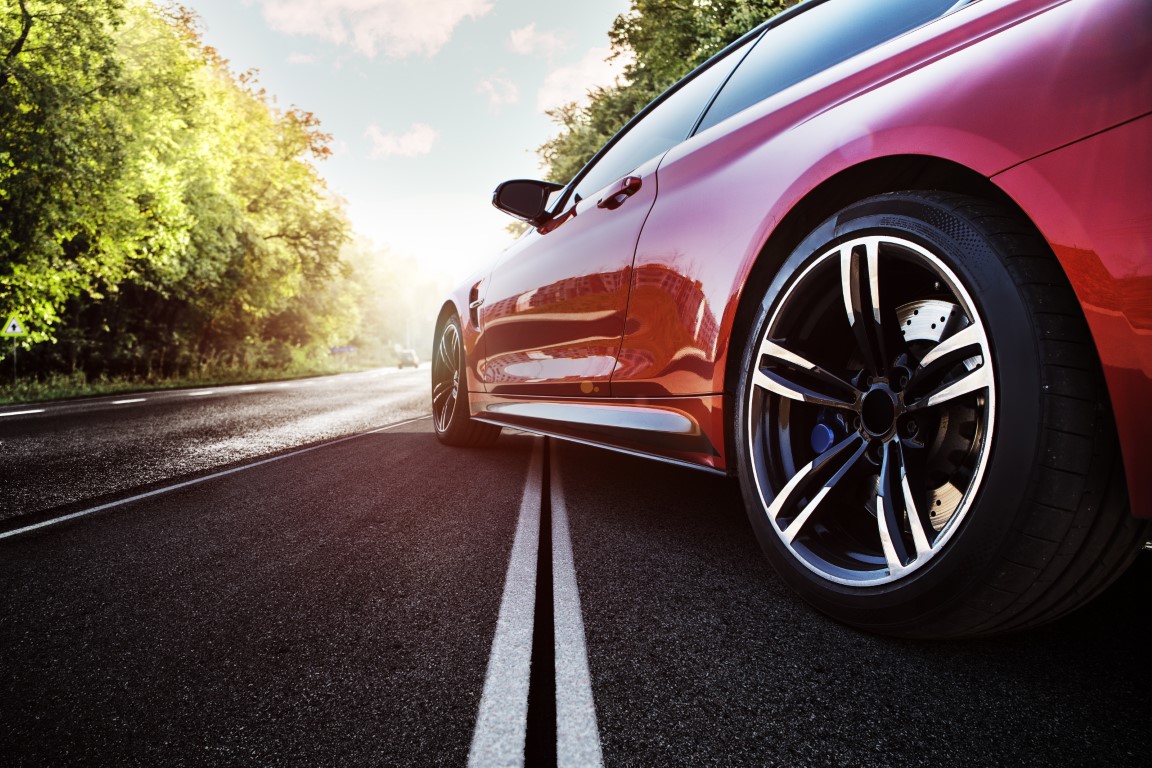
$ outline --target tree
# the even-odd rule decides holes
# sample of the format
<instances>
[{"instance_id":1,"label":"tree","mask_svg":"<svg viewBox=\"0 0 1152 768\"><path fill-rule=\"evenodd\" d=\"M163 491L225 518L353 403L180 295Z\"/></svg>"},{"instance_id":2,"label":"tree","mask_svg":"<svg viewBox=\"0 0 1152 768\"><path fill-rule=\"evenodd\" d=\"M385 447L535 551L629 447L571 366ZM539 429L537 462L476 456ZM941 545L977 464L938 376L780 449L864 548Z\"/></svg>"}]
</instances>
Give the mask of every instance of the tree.
<instances>
[{"instance_id":1,"label":"tree","mask_svg":"<svg viewBox=\"0 0 1152 768\"><path fill-rule=\"evenodd\" d=\"M792 5L799 0L632 0L630 12L616 17L609 34L614 57L632 57L624 70L623 83L593 91L586 107L573 102L549 113L559 128L558 134L538 149L550 180L566 184L601 147L644 107L687 73L764 20Z\"/></svg>"},{"instance_id":2,"label":"tree","mask_svg":"<svg viewBox=\"0 0 1152 768\"><path fill-rule=\"evenodd\" d=\"M227 62L201 40L195 15L177 3L145 0L1 0L9 5L0 27L0 223L0 308L27 313L38 367L101 373L179 373L222 362L234 365L284 360L286 347L305 351L355 331L356 309L330 291L349 271L341 256L349 227L340 203L327 190L315 164L327 156L329 139L314 114L295 108L281 109L260 86L255 73L232 74Z\"/></svg>"},{"instance_id":3,"label":"tree","mask_svg":"<svg viewBox=\"0 0 1152 768\"><path fill-rule=\"evenodd\" d=\"M19 309L27 315L31 342L49 339L65 299L83 292L98 292L99 283L119 281L125 268L121 259L94 257L106 235L100 201L105 199L123 161L126 148L120 118L111 100L120 74L113 33L120 21L121 0L90 0L83 2L36 0L5 0L6 10L0 17L0 196L0 308Z\"/></svg>"}]
</instances>

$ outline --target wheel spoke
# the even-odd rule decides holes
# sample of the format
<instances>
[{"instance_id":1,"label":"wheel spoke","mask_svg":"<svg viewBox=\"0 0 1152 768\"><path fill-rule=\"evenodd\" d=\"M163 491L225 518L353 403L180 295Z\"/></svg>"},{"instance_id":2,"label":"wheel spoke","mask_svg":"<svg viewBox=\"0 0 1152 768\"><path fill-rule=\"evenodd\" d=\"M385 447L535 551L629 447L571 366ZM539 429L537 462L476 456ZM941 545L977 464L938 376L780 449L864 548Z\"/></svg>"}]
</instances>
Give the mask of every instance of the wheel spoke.
<instances>
[{"instance_id":1,"label":"wheel spoke","mask_svg":"<svg viewBox=\"0 0 1152 768\"><path fill-rule=\"evenodd\" d=\"M908 387L910 392L920 392L929 387L930 392L912 399L908 407L912 410L933 406L955 399L992 385L990 374L987 340L981 325L972 324L943 340L924 356ZM944 383L939 380L963 363L969 370L958 379Z\"/></svg>"},{"instance_id":2,"label":"wheel spoke","mask_svg":"<svg viewBox=\"0 0 1152 768\"><path fill-rule=\"evenodd\" d=\"M894 576L899 574L921 558L932 555L932 545L929 541L922 517L917 507L908 477L907 462L903 446L898 442L890 442L885 447L880 474L880 487L877 500L878 528L882 546L889 569ZM901 533L905 522L913 540L914 553L909 551Z\"/></svg>"},{"instance_id":3,"label":"wheel spoke","mask_svg":"<svg viewBox=\"0 0 1152 768\"><path fill-rule=\"evenodd\" d=\"M909 479L910 460L907 453L909 449L903 444L899 444L898 448L900 464L900 483L905 509L918 558L930 555L933 546L928 537L928 530L925 526L926 519L916 503Z\"/></svg>"},{"instance_id":4,"label":"wheel spoke","mask_svg":"<svg viewBox=\"0 0 1152 768\"><path fill-rule=\"evenodd\" d=\"M982 360L978 367L968 372L960 378L947 384L942 385L911 403L907 407L909 411L913 411L941 404L992 386L991 370Z\"/></svg>"},{"instance_id":5,"label":"wheel spoke","mask_svg":"<svg viewBox=\"0 0 1152 768\"><path fill-rule=\"evenodd\" d=\"M854 387L833 374L773 341L766 338L761 344L753 377L753 384L783 397L803 402L843 409L851 409L859 396ZM801 371L812 378L853 394L851 400L817 391L806 385L794 380L785 373L789 369Z\"/></svg>"},{"instance_id":6,"label":"wheel spoke","mask_svg":"<svg viewBox=\"0 0 1152 768\"><path fill-rule=\"evenodd\" d=\"M983 356L986 351L986 340L980 326L973 324L944 339L929 351L920 362L920 370L916 373L921 376L921 371L927 372L942 362L952 364L977 355Z\"/></svg>"},{"instance_id":7,"label":"wheel spoke","mask_svg":"<svg viewBox=\"0 0 1152 768\"><path fill-rule=\"evenodd\" d=\"M457 367L456 359L457 359L456 351L453 342L455 336L446 332L442 335L439 347L439 354L441 362L447 368L449 372L455 371Z\"/></svg>"},{"instance_id":8,"label":"wheel spoke","mask_svg":"<svg viewBox=\"0 0 1152 768\"><path fill-rule=\"evenodd\" d=\"M879 238L869 238L840 247L841 284L843 300L848 319L867 368L876 375L882 374L887 357L884 347L879 295Z\"/></svg>"},{"instance_id":9,"label":"wheel spoke","mask_svg":"<svg viewBox=\"0 0 1152 768\"><path fill-rule=\"evenodd\" d=\"M885 447L880 474L880 486L877 499L877 518L880 540L889 571L894 576L899 574L909 565L911 560L901 533L901 521L903 517L903 510L896 505L901 502L907 503L907 497L903 494L904 478L903 465L897 445L890 442Z\"/></svg>"},{"instance_id":10,"label":"wheel spoke","mask_svg":"<svg viewBox=\"0 0 1152 768\"><path fill-rule=\"evenodd\" d=\"M436 418L437 426L440 431L444 431L448 428L450 420L456 404L457 397L455 393L450 389L447 393L442 406L437 413Z\"/></svg>"},{"instance_id":11,"label":"wheel spoke","mask_svg":"<svg viewBox=\"0 0 1152 768\"><path fill-rule=\"evenodd\" d=\"M451 394L453 389L453 382L449 381L440 381L434 386L433 393L433 403L435 407Z\"/></svg>"},{"instance_id":12,"label":"wheel spoke","mask_svg":"<svg viewBox=\"0 0 1152 768\"><path fill-rule=\"evenodd\" d=\"M778 522L783 511L798 507L812 484L828 468L834 465L835 460L847 453L849 448L856 447L812 499L804 506L783 532L784 538L789 544L805 525L828 493L844 476L863 454L866 447L864 440L857 435L851 435L819 456L794 475L777 496L767 510L770 517Z\"/></svg>"}]
</instances>

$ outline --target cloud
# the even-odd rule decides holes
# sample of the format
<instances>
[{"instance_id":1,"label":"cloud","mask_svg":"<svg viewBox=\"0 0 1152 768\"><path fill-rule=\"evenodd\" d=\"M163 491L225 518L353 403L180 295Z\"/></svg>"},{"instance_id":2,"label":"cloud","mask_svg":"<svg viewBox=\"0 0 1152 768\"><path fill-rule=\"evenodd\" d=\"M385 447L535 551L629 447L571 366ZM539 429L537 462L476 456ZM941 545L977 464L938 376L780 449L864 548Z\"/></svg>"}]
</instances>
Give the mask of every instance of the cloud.
<instances>
[{"instance_id":1,"label":"cloud","mask_svg":"<svg viewBox=\"0 0 1152 768\"><path fill-rule=\"evenodd\" d=\"M319 57L315 55L295 52L288 56L288 62L292 64L312 64L319 61Z\"/></svg>"},{"instance_id":2,"label":"cloud","mask_svg":"<svg viewBox=\"0 0 1152 768\"><path fill-rule=\"evenodd\" d=\"M414 123L405 133L399 134L394 133L384 134L377 125L371 125L366 132L373 146L370 156L374 159L382 159L393 156L414 157L429 154L440 133L427 124Z\"/></svg>"},{"instance_id":3,"label":"cloud","mask_svg":"<svg viewBox=\"0 0 1152 768\"><path fill-rule=\"evenodd\" d=\"M492 10L493 4L488 0L260 0L265 18L272 29L291 35L317 37L338 45L350 45L355 51L372 58L381 50L389 57L402 58L413 55L433 56L449 41L456 26L467 17L478 18Z\"/></svg>"},{"instance_id":4,"label":"cloud","mask_svg":"<svg viewBox=\"0 0 1152 768\"><path fill-rule=\"evenodd\" d=\"M609 62L608 58L612 52L609 48L595 48L588 51L580 61L573 65L558 68L549 73L537 94L537 109L543 112L574 102L587 103L588 92L597 88L614 84L618 77L622 76L624 68L630 61L624 57L618 56Z\"/></svg>"},{"instance_id":5,"label":"cloud","mask_svg":"<svg viewBox=\"0 0 1152 768\"><path fill-rule=\"evenodd\" d=\"M558 33L537 31L535 21L522 28L511 30L509 37L508 46L513 52L524 55L548 54L561 53L569 47L567 43Z\"/></svg>"},{"instance_id":6,"label":"cloud","mask_svg":"<svg viewBox=\"0 0 1152 768\"><path fill-rule=\"evenodd\" d=\"M492 77L478 83L476 90L487 97L489 106L494 109L504 106L519 103L520 94L519 87L513 82L501 77Z\"/></svg>"}]
</instances>

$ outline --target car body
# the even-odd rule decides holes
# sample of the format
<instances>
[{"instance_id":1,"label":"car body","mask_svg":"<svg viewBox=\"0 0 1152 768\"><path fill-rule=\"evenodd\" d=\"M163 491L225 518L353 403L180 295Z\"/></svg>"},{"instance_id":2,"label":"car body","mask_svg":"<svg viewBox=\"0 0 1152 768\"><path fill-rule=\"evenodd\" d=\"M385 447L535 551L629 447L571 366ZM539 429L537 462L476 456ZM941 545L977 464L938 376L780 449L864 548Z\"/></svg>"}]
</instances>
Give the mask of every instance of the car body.
<instances>
[{"instance_id":1,"label":"car body","mask_svg":"<svg viewBox=\"0 0 1152 768\"><path fill-rule=\"evenodd\" d=\"M418 368L420 363L417 353L412 349L401 349L397 356L398 358L397 366L401 369L407 366Z\"/></svg>"},{"instance_id":2,"label":"car body","mask_svg":"<svg viewBox=\"0 0 1152 768\"><path fill-rule=\"evenodd\" d=\"M1152 195L1152 5L1142 0L977 0L969 2L811 0L769 20L688 76L643 111L566 186L520 180L500 186L493 202L533 226L495 262L458 287L440 312L433 372L437 430L446 443L483 444L495 438L490 426L511 426L740 477L751 520L770 560L804 597L840 620L892 634L936 636L996 633L1053 619L1110 583L1143 544L1152 512L1152 453L1145 438L1152 426ZM879 541L857 547L844 535L804 530L829 493L851 506L837 482L872 470L860 507L879 522ZM908 453L924 448L903 433L918 429L958 456L952 479L931 490L917 489ZM1063 543L1033 557L1019 589L1007 589L998 573L1026 547L1024 534ZM919 506L950 495L955 519L912 524ZM991 548L997 562L961 575L959 562ZM1027 598L1053 580L1063 598ZM941 311L940 328L920 326L922 312ZM818 380L843 391L843 399L822 392ZM836 370L813 359L837 354ZM802 489L823 470L835 476ZM1014 607L994 606L1006 590ZM1082 553L1053 568L1070 548ZM1100 519L1106 527L1076 538Z\"/></svg>"}]
</instances>

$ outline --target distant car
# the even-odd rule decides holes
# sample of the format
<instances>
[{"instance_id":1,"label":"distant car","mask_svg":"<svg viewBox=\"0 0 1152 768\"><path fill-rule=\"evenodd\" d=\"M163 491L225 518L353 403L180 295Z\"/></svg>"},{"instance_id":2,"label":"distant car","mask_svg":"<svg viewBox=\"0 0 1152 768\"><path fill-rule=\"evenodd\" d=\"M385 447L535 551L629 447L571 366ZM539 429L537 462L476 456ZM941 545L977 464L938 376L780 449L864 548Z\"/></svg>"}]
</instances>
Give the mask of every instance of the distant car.
<instances>
[{"instance_id":1,"label":"distant car","mask_svg":"<svg viewBox=\"0 0 1152 768\"><path fill-rule=\"evenodd\" d=\"M415 368L419 368L419 359L415 351L411 349L403 349L398 355L398 368L402 369L407 366Z\"/></svg>"},{"instance_id":2,"label":"distant car","mask_svg":"<svg viewBox=\"0 0 1152 768\"><path fill-rule=\"evenodd\" d=\"M459 287L438 316L432 383L435 434L447 445L487 446L505 425L739 477L751 523L770 562L804 598L839 621L902 636L970 636L1020 629L1059 617L1097 594L1130 564L1148 537L1152 502L1152 216L1152 4L1145 0L809 0L765 22L693 72L641 112L567 185L517 179L497 187L494 204L533 226L496 262Z\"/></svg>"}]
</instances>

